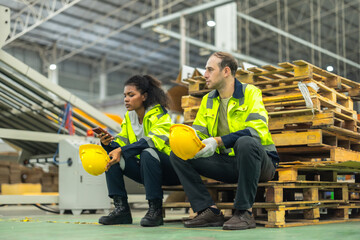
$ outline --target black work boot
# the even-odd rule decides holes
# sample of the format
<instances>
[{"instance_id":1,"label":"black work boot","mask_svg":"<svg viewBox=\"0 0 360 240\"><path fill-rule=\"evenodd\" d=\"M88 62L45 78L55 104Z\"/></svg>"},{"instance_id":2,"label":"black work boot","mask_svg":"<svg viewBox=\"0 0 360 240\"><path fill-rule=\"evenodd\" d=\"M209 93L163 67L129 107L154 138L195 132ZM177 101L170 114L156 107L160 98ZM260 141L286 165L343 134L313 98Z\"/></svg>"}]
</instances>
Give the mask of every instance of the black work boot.
<instances>
[{"instance_id":1,"label":"black work boot","mask_svg":"<svg viewBox=\"0 0 360 240\"><path fill-rule=\"evenodd\" d=\"M152 200L149 200L149 207L148 211L145 216L141 219L140 225L144 227L151 227L163 225L162 206L162 199L156 199Z\"/></svg>"},{"instance_id":2,"label":"black work boot","mask_svg":"<svg viewBox=\"0 0 360 240\"><path fill-rule=\"evenodd\" d=\"M129 206L126 197L114 196L113 199L115 207L115 209L111 212L110 212L108 216L103 216L99 219L99 223L105 225L126 224L132 224L132 218Z\"/></svg>"}]
</instances>

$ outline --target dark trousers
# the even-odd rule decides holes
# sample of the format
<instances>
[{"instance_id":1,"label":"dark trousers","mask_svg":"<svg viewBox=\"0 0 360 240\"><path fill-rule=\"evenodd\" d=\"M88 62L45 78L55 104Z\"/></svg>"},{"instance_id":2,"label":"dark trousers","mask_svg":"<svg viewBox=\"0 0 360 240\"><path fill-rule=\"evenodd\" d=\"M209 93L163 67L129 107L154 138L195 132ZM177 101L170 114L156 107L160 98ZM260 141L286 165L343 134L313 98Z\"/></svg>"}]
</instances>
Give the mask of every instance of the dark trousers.
<instances>
[{"instance_id":1,"label":"dark trousers","mask_svg":"<svg viewBox=\"0 0 360 240\"><path fill-rule=\"evenodd\" d=\"M182 184L195 213L215 204L199 175L227 183L238 183L237 188L234 205L235 209L244 210L251 208L255 200L255 196L257 191L258 181L262 182L271 180L275 173L275 168L271 159L266 153L262 145L251 137L246 136L238 138L234 146L235 156L229 156L215 153L212 157L192 159L185 161L178 157L171 151L170 160Z\"/></svg>"},{"instance_id":2,"label":"dark trousers","mask_svg":"<svg viewBox=\"0 0 360 240\"><path fill-rule=\"evenodd\" d=\"M149 148L142 151L140 155L140 159L133 157L126 159L125 157L125 168L121 170L120 164L114 164L106 173L106 178L109 195L111 198L115 195L123 197L127 197L124 181L124 175L137 182L144 184L147 200L162 199L163 197L162 185L178 185L180 182L169 160L169 156L152 148Z\"/></svg>"}]
</instances>

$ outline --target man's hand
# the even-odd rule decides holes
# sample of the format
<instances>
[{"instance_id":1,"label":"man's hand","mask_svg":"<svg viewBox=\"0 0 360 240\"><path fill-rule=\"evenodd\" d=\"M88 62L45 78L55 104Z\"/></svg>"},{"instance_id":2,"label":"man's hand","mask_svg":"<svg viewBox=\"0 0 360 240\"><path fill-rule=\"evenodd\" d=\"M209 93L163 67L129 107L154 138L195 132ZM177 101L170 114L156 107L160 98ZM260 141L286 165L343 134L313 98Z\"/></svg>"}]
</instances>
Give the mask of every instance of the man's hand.
<instances>
[{"instance_id":1,"label":"man's hand","mask_svg":"<svg viewBox=\"0 0 360 240\"><path fill-rule=\"evenodd\" d=\"M113 142L114 137L111 136L111 135L103 133L99 134L98 133L97 137L100 138L101 143L104 145L109 145L112 140Z\"/></svg>"},{"instance_id":2,"label":"man's hand","mask_svg":"<svg viewBox=\"0 0 360 240\"><path fill-rule=\"evenodd\" d=\"M115 149L109 153L110 160L107 165L106 167L106 171L113 165L120 162L121 157L121 153L122 151L120 147Z\"/></svg>"},{"instance_id":3,"label":"man's hand","mask_svg":"<svg viewBox=\"0 0 360 240\"><path fill-rule=\"evenodd\" d=\"M203 157L201 158L208 157L212 156L215 152L218 145L217 140L216 142L215 138L207 138L202 141L206 146L197 153L194 158L198 158Z\"/></svg>"}]
</instances>

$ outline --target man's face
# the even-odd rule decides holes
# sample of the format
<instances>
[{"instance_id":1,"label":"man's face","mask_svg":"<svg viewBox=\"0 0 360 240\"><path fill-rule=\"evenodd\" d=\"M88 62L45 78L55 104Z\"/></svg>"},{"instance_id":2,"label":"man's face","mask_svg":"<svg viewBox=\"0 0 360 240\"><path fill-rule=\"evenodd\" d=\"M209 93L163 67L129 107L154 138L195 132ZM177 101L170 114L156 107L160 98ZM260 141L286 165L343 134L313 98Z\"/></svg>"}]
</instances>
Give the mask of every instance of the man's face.
<instances>
[{"instance_id":1,"label":"man's face","mask_svg":"<svg viewBox=\"0 0 360 240\"><path fill-rule=\"evenodd\" d=\"M206 70L204 76L206 80L206 84L209 89L219 89L224 82L224 69L220 70L219 63L220 65L221 59L214 56L211 56L208 60L206 66Z\"/></svg>"}]
</instances>

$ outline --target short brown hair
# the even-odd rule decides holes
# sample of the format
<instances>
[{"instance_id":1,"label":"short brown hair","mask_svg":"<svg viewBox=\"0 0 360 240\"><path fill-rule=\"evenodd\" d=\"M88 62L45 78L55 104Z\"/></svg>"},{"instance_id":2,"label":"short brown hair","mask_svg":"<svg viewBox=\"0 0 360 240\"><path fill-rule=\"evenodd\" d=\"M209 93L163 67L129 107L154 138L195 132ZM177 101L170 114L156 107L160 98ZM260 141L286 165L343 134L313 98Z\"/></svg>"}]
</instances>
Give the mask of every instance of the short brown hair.
<instances>
[{"instance_id":1,"label":"short brown hair","mask_svg":"<svg viewBox=\"0 0 360 240\"><path fill-rule=\"evenodd\" d=\"M220 69L222 70L223 69L227 66L230 68L231 72L232 75L235 76L238 66L236 59L230 54L225 52L220 52L220 51L212 54L211 56L214 56L221 59L222 60L219 64Z\"/></svg>"}]
</instances>

